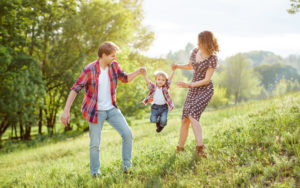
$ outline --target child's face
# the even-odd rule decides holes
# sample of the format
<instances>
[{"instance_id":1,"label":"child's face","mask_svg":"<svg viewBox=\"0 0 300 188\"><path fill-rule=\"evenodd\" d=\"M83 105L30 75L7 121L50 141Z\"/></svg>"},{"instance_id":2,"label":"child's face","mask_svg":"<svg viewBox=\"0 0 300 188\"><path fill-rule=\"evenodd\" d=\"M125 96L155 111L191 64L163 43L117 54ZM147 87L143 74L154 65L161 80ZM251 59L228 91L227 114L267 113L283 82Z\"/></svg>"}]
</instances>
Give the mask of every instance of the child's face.
<instances>
[{"instance_id":1,"label":"child's face","mask_svg":"<svg viewBox=\"0 0 300 188\"><path fill-rule=\"evenodd\" d=\"M160 87L164 86L166 82L166 78L163 76L157 76L156 79L156 84L159 88Z\"/></svg>"}]
</instances>

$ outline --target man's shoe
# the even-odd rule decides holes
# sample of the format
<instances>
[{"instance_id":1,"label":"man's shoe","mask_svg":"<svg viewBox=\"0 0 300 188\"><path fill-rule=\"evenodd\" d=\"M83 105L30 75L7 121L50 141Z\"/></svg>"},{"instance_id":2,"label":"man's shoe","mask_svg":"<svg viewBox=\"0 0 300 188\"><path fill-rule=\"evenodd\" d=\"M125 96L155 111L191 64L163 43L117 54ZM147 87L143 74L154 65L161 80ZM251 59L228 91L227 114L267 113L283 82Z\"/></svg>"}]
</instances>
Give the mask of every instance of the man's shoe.
<instances>
[{"instance_id":1,"label":"man's shoe","mask_svg":"<svg viewBox=\"0 0 300 188\"><path fill-rule=\"evenodd\" d=\"M93 179L100 178L100 174L93 174L92 177Z\"/></svg>"},{"instance_id":2,"label":"man's shoe","mask_svg":"<svg viewBox=\"0 0 300 188\"><path fill-rule=\"evenodd\" d=\"M133 174L132 170L125 170L122 172L126 175L132 175Z\"/></svg>"}]
</instances>

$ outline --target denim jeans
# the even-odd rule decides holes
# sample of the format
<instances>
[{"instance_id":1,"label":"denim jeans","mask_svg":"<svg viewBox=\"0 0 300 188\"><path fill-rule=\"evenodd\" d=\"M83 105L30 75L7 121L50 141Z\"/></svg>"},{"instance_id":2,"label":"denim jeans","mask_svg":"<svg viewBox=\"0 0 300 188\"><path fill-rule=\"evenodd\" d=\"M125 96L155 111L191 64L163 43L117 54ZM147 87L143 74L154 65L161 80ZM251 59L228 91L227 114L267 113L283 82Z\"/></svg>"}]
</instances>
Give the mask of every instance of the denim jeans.
<instances>
[{"instance_id":1,"label":"denim jeans","mask_svg":"<svg viewBox=\"0 0 300 188\"><path fill-rule=\"evenodd\" d=\"M166 126L167 124L168 109L168 105L166 104L162 105L158 105L154 104L151 107L151 112L150 121L153 123L157 123L159 122L162 127Z\"/></svg>"},{"instance_id":2,"label":"denim jeans","mask_svg":"<svg viewBox=\"0 0 300 188\"><path fill-rule=\"evenodd\" d=\"M114 107L113 109L101 111L101 110L97 111L98 123L96 124L89 122L90 149L90 170L92 175L95 174L100 175L100 151L101 133L103 126L104 121L107 120L112 127L118 131L122 138L122 151L123 169L124 171L131 167L132 163L131 159L132 157L132 132L120 110Z\"/></svg>"}]
</instances>

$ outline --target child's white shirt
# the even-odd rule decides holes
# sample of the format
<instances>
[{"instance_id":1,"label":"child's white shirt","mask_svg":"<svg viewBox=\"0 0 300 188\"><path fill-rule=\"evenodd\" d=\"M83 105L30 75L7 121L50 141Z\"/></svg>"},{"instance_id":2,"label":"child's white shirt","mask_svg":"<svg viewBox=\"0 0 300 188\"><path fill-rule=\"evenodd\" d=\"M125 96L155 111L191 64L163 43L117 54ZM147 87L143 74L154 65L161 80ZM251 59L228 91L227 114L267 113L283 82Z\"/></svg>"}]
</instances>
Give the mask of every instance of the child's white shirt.
<instances>
[{"instance_id":1,"label":"child's white shirt","mask_svg":"<svg viewBox=\"0 0 300 188\"><path fill-rule=\"evenodd\" d=\"M160 88L156 87L156 89L153 96L153 100L152 104L154 104L161 105L166 104L164 96L162 91L162 87Z\"/></svg>"}]
</instances>

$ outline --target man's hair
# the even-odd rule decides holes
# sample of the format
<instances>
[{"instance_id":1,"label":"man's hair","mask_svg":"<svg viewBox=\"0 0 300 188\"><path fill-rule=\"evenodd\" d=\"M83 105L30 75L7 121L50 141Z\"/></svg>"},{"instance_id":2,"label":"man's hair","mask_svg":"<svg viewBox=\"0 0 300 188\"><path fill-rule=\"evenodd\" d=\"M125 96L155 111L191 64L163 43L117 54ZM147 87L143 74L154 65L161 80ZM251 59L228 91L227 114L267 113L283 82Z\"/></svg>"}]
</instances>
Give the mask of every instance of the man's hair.
<instances>
[{"instance_id":1,"label":"man's hair","mask_svg":"<svg viewBox=\"0 0 300 188\"><path fill-rule=\"evenodd\" d=\"M198 45L205 49L208 53L208 55L213 55L217 52L219 52L219 46L217 40L213 34L212 32L208 31L204 31L198 34Z\"/></svg>"},{"instance_id":2,"label":"man's hair","mask_svg":"<svg viewBox=\"0 0 300 188\"><path fill-rule=\"evenodd\" d=\"M99 48L98 51L98 57L101 58L103 54L103 53L107 55L110 55L111 53L119 51L119 47L115 44L112 42L108 41L103 43L102 43Z\"/></svg>"},{"instance_id":3,"label":"man's hair","mask_svg":"<svg viewBox=\"0 0 300 188\"><path fill-rule=\"evenodd\" d=\"M153 74L155 75L155 79L159 76L161 76L165 78L166 79L168 79L168 74L166 72L162 71L158 70L160 71L157 71Z\"/></svg>"}]
</instances>

